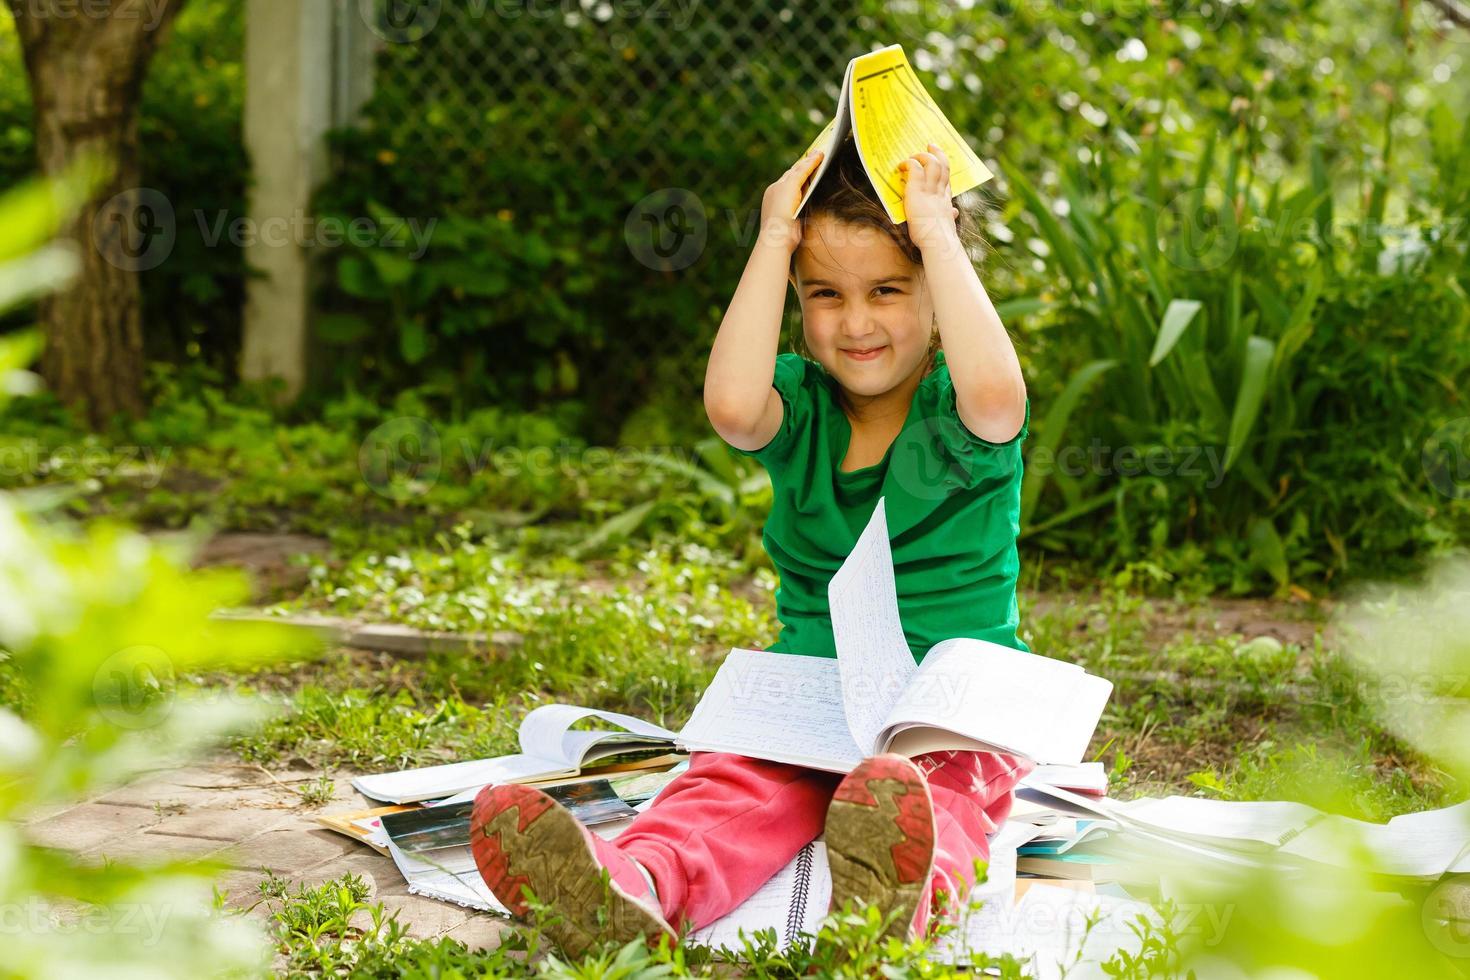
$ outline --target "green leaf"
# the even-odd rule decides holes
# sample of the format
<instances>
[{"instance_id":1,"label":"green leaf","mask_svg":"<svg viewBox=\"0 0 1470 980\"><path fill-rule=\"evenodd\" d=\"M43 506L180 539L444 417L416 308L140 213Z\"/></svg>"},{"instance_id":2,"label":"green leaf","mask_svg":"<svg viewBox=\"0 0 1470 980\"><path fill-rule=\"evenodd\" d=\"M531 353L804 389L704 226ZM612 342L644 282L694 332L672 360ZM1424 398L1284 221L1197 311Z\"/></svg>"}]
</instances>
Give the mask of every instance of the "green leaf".
<instances>
[{"instance_id":1,"label":"green leaf","mask_svg":"<svg viewBox=\"0 0 1470 980\"><path fill-rule=\"evenodd\" d=\"M356 255L348 255L343 258L337 267L337 277L339 286L350 296L363 299L382 299L386 295L381 283L374 274L367 261Z\"/></svg>"},{"instance_id":2,"label":"green leaf","mask_svg":"<svg viewBox=\"0 0 1470 980\"><path fill-rule=\"evenodd\" d=\"M1253 335L1248 338L1242 375L1232 414L1224 469L1227 473L1243 448L1259 413L1268 384L1275 345L1268 339Z\"/></svg>"},{"instance_id":3,"label":"green leaf","mask_svg":"<svg viewBox=\"0 0 1470 980\"><path fill-rule=\"evenodd\" d=\"M364 317L350 313L326 313L315 317L314 327L317 337L327 344L336 345L349 345L359 343L372 333L372 326Z\"/></svg>"},{"instance_id":4,"label":"green leaf","mask_svg":"<svg viewBox=\"0 0 1470 980\"><path fill-rule=\"evenodd\" d=\"M1279 587L1285 587L1289 582L1289 570L1283 542L1271 521L1261 517L1253 517L1250 522L1247 533L1247 542L1249 549L1249 558L1251 566L1268 573Z\"/></svg>"},{"instance_id":5,"label":"green leaf","mask_svg":"<svg viewBox=\"0 0 1470 980\"><path fill-rule=\"evenodd\" d=\"M1003 321L1017 319L1047 310L1054 305L1046 302L1035 296L1015 298L996 304L995 308L998 315Z\"/></svg>"},{"instance_id":6,"label":"green leaf","mask_svg":"<svg viewBox=\"0 0 1470 980\"><path fill-rule=\"evenodd\" d=\"M410 319L399 322L399 342L400 352L407 363L416 364L423 360L427 355L429 347L429 340L427 332L422 323L417 320Z\"/></svg>"},{"instance_id":7,"label":"green leaf","mask_svg":"<svg viewBox=\"0 0 1470 980\"><path fill-rule=\"evenodd\" d=\"M367 251L368 258L382 282L390 287L399 286L407 282L412 276L416 267L414 262L403 256L380 250Z\"/></svg>"},{"instance_id":8,"label":"green leaf","mask_svg":"<svg viewBox=\"0 0 1470 980\"><path fill-rule=\"evenodd\" d=\"M643 524L659 501L651 500L635 506L602 522L592 533L573 549L574 556L595 551L606 544L628 538Z\"/></svg>"},{"instance_id":9,"label":"green leaf","mask_svg":"<svg viewBox=\"0 0 1470 980\"><path fill-rule=\"evenodd\" d=\"M1095 360L1074 373L1062 391L1053 402L1042 421L1038 438L1031 452L1034 457L1039 453L1053 455L1065 432L1070 415L1080 400L1099 378L1118 364L1115 359ZM1026 525L1049 475L1033 469L1024 475L1021 505L1022 525Z\"/></svg>"},{"instance_id":10,"label":"green leaf","mask_svg":"<svg viewBox=\"0 0 1470 980\"><path fill-rule=\"evenodd\" d=\"M1148 362L1150 367L1156 366L1171 351L1201 308L1201 301L1176 299L1171 301L1165 311L1152 353Z\"/></svg>"},{"instance_id":11,"label":"green leaf","mask_svg":"<svg viewBox=\"0 0 1470 980\"><path fill-rule=\"evenodd\" d=\"M0 404L4 403L8 397L31 393L39 386L36 376L24 369L38 357L41 349L41 335L36 330L0 336Z\"/></svg>"}]
</instances>

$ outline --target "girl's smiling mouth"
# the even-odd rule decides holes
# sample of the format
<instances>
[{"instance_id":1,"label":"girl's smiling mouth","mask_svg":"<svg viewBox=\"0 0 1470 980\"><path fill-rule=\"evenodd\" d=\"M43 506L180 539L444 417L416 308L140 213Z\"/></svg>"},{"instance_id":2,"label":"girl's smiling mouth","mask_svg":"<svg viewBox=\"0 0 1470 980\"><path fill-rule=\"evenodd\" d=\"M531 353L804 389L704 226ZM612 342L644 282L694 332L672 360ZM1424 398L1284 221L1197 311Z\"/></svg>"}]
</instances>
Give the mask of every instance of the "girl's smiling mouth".
<instances>
[{"instance_id":1,"label":"girl's smiling mouth","mask_svg":"<svg viewBox=\"0 0 1470 980\"><path fill-rule=\"evenodd\" d=\"M865 361L874 359L887 349L887 345L877 346L877 347L854 349L841 349L846 356L856 360Z\"/></svg>"}]
</instances>

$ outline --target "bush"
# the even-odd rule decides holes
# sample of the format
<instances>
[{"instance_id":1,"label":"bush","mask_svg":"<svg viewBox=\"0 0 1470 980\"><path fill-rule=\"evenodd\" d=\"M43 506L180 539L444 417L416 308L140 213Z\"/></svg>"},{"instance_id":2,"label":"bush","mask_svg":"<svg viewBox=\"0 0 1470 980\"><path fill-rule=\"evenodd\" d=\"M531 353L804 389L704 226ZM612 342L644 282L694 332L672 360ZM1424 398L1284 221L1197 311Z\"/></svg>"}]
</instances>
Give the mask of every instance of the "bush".
<instances>
[{"instance_id":1,"label":"bush","mask_svg":"<svg viewBox=\"0 0 1470 980\"><path fill-rule=\"evenodd\" d=\"M1190 174L1175 172L1158 142L1143 157L1108 156L1066 168L1058 195L1044 195L1012 173L1028 222L1038 231L1059 289L1045 316L1040 390L1047 392L1023 492L1023 533L1043 547L1119 564L1147 554L1178 571L1202 551L1236 591L1404 570L1429 552L1465 537L1467 512L1432 484L1420 458L1426 441L1439 426L1466 413L1461 393L1470 370L1470 306L1465 302L1466 246L1452 232L1470 216L1462 173L1470 157L1470 127L1442 134L1434 158L1444 178L1434 199L1406 201L1401 225L1384 224L1387 186L1376 163L1362 175L1364 212L1339 212L1327 161L1317 157L1308 183L1257 180L1245 169L1246 153L1234 136L1222 168L1211 143Z\"/></svg>"}]
</instances>

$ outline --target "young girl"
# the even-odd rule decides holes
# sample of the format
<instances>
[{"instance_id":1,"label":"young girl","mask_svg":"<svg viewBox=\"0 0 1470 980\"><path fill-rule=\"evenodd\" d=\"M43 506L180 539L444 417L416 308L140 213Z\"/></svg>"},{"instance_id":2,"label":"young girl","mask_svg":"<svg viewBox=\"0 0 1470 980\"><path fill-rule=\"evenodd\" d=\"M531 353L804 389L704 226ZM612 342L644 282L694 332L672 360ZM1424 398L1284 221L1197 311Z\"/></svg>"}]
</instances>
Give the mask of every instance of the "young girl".
<instances>
[{"instance_id":1,"label":"young girl","mask_svg":"<svg viewBox=\"0 0 1470 980\"><path fill-rule=\"evenodd\" d=\"M771 475L775 498L763 541L781 577L776 609L783 628L772 650L797 655L836 656L825 588L869 520L880 496L884 497L902 622L915 658L945 637L974 637L1026 649L1015 634L1020 455L1030 412L1017 356L962 244L946 158L935 145L904 162L906 224L892 225L848 141L833 160L799 220L790 218L821 155L812 153L795 164L764 193L761 232L709 356L704 397L710 422L731 447L760 459ZM993 753L950 751L909 760L892 754L868 759L847 776L720 753L701 753L615 841L599 840L541 791L518 785L488 786L476 799L470 839L480 872L497 897L518 916L529 913L523 887L552 909L551 937L573 955L600 941L699 929L736 908L810 841L825 833L836 907L857 898L892 912L890 933L922 931L943 896L964 897L977 860L988 860L988 837L1008 815L1014 786L1029 766L1020 759ZM777 353L787 281L798 291L806 356Z\"/></svg>"}]
</instances>

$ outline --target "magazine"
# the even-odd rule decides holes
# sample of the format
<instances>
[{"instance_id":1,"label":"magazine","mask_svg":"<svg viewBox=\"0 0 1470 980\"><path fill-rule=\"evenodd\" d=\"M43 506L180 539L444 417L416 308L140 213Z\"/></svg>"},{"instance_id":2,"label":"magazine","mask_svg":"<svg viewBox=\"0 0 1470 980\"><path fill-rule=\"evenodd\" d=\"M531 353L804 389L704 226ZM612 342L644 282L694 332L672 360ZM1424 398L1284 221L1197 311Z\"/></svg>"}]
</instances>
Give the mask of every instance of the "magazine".
<instances>
[{"instance_id":1,"label":"magazine","mask_svg":"<svg viewBox=\"0 0 1470 980\"><path fill-rule=\"evenodd\" d=\"M851 135L864 168L894 224L904 223L903 181L898 164L934 143L945 153L950 165L951 196L956 196L992 178L992 173L962 138L930 96L898 44L851 59L846 69L835 116L806 150L822 149L824 158L808 182L807 188L792 217L799 215L840 146Z\"/></svg>"}]
</instances>

